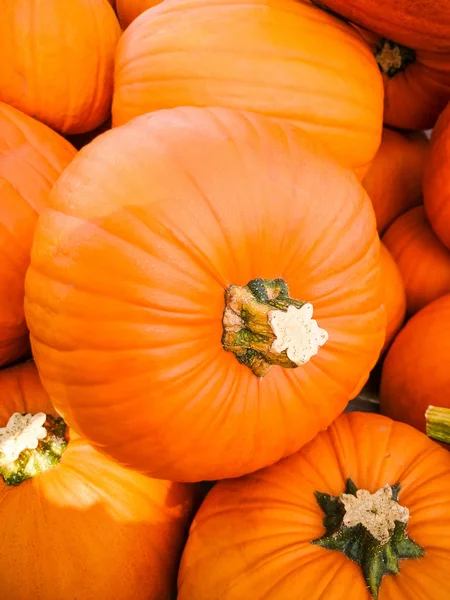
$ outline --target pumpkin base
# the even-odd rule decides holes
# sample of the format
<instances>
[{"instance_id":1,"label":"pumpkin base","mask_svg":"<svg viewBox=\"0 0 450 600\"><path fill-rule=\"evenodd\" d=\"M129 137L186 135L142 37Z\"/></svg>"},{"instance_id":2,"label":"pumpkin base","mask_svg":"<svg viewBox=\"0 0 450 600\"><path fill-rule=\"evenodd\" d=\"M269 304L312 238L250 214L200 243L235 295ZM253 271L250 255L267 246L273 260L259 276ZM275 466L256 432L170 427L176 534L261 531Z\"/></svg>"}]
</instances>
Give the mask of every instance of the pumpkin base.
<instances>
[{"instance_id":1,"label":"pumpkin base","mask_svg":"<svg viewBox=\"0 0 450 600\"><path fill-rule=\"evenodd\" d=\"M416 61L416 55L414 50L402 45L383 38L381 38L376 47L376 50L374 56L381 72L389 78L393 77L406 69L408 65Z\"/></svg>"}]
</instances>

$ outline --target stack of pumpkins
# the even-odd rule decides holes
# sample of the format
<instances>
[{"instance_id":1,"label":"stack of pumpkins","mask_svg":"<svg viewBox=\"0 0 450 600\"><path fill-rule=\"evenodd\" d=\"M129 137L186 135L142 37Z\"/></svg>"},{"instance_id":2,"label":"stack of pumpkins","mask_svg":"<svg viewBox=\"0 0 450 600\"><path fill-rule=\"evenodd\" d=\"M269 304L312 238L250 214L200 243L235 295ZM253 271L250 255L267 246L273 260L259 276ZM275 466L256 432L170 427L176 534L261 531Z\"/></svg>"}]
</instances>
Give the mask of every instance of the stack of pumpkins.
<instances>
[{"instance_id":1,"label":"stack of pumpkins","mask_svg":"<svg viewBox=\"0 0 450 600\"><path fill-rule=\"evenodd\" d=\"M450 347L445 332L450 326L450 107L450 4L441 0L321 0L320 4L303 0L0 0L0 520L0 597L10 600L320 600L443 600L450 597L450 453L443 447L449 436ZM383 360L380 404L383 415L344 411ZM424 130L434 128L430 143Z\"/></svg>"}]
</instances>

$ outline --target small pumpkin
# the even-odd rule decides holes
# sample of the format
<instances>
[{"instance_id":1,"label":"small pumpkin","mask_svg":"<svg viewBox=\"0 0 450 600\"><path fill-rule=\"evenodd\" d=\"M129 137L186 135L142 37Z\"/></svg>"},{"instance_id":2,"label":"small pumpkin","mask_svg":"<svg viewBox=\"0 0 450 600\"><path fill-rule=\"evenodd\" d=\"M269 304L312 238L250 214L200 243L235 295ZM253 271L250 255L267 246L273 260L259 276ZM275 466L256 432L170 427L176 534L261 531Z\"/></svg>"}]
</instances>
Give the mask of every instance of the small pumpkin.
<instances>
[{"instance_id":1,"label":"small pumpkin","mask_svg":"<svg viewBox=\"0 0 450 600\"><path fill-rule=\"evenodd\" d=\"M436 234L446 247L450 249L450 180L449 176L450 168L450 104L448 104L439 119L432 133L430 157L426 166L423 187L425 208L430 222Z\"/></svg>"},{"instance_id":2,"label":"small pumpkin","mask_svg":"<svg viewBox=\"0 0 450 600\"><path fill-rule=\"evenodd\" d=\"M47 0L43 2L39 0L0 0L0 100L17 108L62 133L81 133L94 129L107 119L112 99L114 54L121 31L116 17L108 0Z\"/></svg>"},{"instance_id":3,"label":"small pumpkin","mask_svg":"<svg viewBox=\"0 0 450 600\"><path fill-rule=\"evenodd\" d=\"M374 59L366 45L353 29L309 4L292 0L235 0L219 3L208 0L166 0L141 17L122 36L116 56L113 126L121 125L135 117L151 111L179 106L216 106L253 111L294 123L322 142L342 165L361 171L371 162L379 146L381 137L383 94L381 77Z\"/></svg>"},{"instance_id":4,"label":"small pumpkin","mask_svg":"<svg viewBox=\"0 0 450 600\"><path fill-rule=\"evenodd\" d=\"M0 293L0 366L13 362L26 354L29 349L28 334L23 307L25 274L29 264L32 240L38 215L47 205L49 191L63 170L71 161L76 153L75 149L63 138L49 128L8 105L0 102Z\"/></svg>"},{"instance_id":5,"label":"small pumpkin","mask_svg":"<svg viewBox=\"0 0 450 600\"><path fill-rule=\"evenodd\" d=\"M340 414L362 377L367 377L383 345L385 321L379 263L379 244L371 202L353 174L330 159L296 127L255 114L216 108L204 109L187 107L147 114L104 134L83 149L52 190L51 209L40 219L27 278L26 311L34 355L46 389L69 424L110 456L151 476L175 480L209 480L240 475L273 462L297 450Z\"/></svg>"},{"instance_id":6,"label":"small pumpkin","mask_svg":"<svg viewBox=\"0 0 450 600\"><path fill-rule=\"evenodd\" d=\"M450 398L448 392L450 384L450 371L448 366L450 358L450 295L446 295L434 301L413 316L395 339L386 357L382 371L380 402L381 411L391 418L408 423L425 433L425 414L429 405L450 408Z\"/></svg>"},{"instance_id":7,"label":"small pumpkin","mask_svg":"<svg viewBox=\"0 0 450 600\"><path fill-rule=\"evenodd\" d=\"M404 322L406 307L406 301L404 285L400 271L391 254L384 244L381 244L380 262L384 292L384 304L386 312L386 336L383 351L387 349Z\"/></svg>"},{"instance_id":8,"label":"small pumpkin","mask_svg":"<svg viewBox=\"0 0 450 600\"><path fill-rule=\"evenodd\" d=\"M40 382L38 373L33 363L27 363L0 371L0 388L2 392L0 408L0 545L5 551L0 554L0 588L9 600L28 600L32 598L72 600L76 597L85 600L111 599L118 600L170 600L174 597L178 564L191 516L197 501L197 491L194 486L150 479L121 467L96 451L64 423L54 410Z\"/></svg>"},{"instance_id":9,"label":"small pumpkin","mask_svg":"<svg viewBox=\"0 0 450 600\"><path fill-rule=\"evenodd\" d=\"M450 3L440 0L386 0L351 0L313 0L314 3L339 15L383 37L413 48L429 51L444 52L450 52Z\"/></svg>"},{"instance_id":10,"label":"small pumpkin","mask_svg":"<svg viewBox=\"0 0 450 600\"><path fill-rule=\"evenodd\" d=\"M406 292L407 311L410 316L434 300L450 292L450 252L435 235L429 223L423 206L418 206L399 217L390 227L383 238L384 243L398 265Z\"/></svg>"},{"instance_id":11,"label":"small pumpkin","mask_svg":"<svg viewBox=\"0 0 450 600\"><path fill-rule=\"evenodd\" d=\"M117 0L116 5L117 12L121 26L125 29L141 14L146 10L160 3L163 0Z\"/></svg>"},{"instance_id":12,"label":"small pumpkin","mask_svg":"<svg viewBox=\"0 0 450 600\"><path fill-rule=\"evenodd\" d=\"M178 600L241 600L246 597L273 600L296 598L346 600L412 600L433 600L446 598L449 589L447 565L450 559L450 524L448 518L450 499L450 454L419 432L408 426L375 414L354 412L340 416L330 427L297 453L272 466L240 479L219 482L210 492L195 516L183 554L178 579Z\"/></svg>"},{"instance_id":13,"label":"small pumpkin","mask_svg":"<svg viewBox=\"0 0 450 600\"><path fill-rule=\"evenodd\" d=\"M411 208L421 203L422 199L422 187L423 175L429 150L429 144L427 136L422 132L414 132L405 134L384 127L381 145L362 183L372 201L376 216L378 231L382 234L397 217Z\"/></svg>"}]
</instances>

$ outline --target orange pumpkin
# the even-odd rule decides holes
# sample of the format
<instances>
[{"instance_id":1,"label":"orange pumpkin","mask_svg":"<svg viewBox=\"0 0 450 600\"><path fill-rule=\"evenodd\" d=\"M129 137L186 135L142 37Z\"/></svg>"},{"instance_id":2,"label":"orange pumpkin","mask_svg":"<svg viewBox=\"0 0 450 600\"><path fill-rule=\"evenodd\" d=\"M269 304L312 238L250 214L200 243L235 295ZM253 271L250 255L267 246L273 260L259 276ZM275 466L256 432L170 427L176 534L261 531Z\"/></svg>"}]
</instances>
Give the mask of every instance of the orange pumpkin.
<instances>
[{"instance_id":1,"label":"orange pumpkin","mask_svg":"<svg viewBox=\"0 0 450 600\"><path fill-rule=\"evenodd\" d=\"M27 283L26 314L31 331L34 355L46 389L69 424L112 457L149 475L175 480L209 480L240 475L273 462L297 450L340 414L362 376L367 377L383 345L385 324L379 266L379 243L370 201L353 174L323 155L299 129L253 113L188 107L152 113L106 133L83 149L52 191L52 209L40 218Z\"/></svg>"},{"instance_id":2,"label":"orange pumpkin","mask_svg":"<svg viewBox=\"0 0 450 600\"><path fill-rule=\"evenodd\" d=\"M423 174L429 149L428 137L423 132L416 132L405 135L384 127L381 145L362 183L372 201L377 219L377 228L381 235L387 228L400 214L421 203Z\"/></svg>"},{"instance_id":3,"label":"orange pumpkin","mask_svg":"<svg viewBox=\"0 0 450 600\"><path fill-rule=\"evenodd\" d=\"M405 317L406 303L405 291L400 271L397 265L389 251L384 244L381 244L380 262L384 292L384 304L386 312L386 336L383 351L387 349L402 325Z\"/></svg>"},{"instance_id":4,"label":"orange pumpkin","mask_svg":"<svg viewBox=\"0 0 450 600\"><path fill-rule=\"evenodd\" d=\"M163 0L117 0L117 12L121 26L124 29L130 25L138 16L146 10L160 3Z\"/></svg>"},{"instance_id":5,"label":"orange pumpkin","mask_svg":"<svg viewBox=\"0 0 450 600\"><path fill-rule=\"evenodd\" d=\"M231 0L219 3L208 0L166 0L134 22L123 35L117 51L113 111L113 125L120 125L139 115L160 109L181 106L219 106L253 111L292 122L311 134L326 146L341 164L360 170L372 160L380 144L383 100L382 82L377 66L366 45L353 29L309 4L292 0Z\"/></svg>"},{"instance_id":6,"label":"orange pumpkin","mask_svg":"<svg viewBox=\"0 0 450 600\"><path fill-rule=\"evenodd\" d=\"M441 115L432 133L430 157L426 167L423 186L425 208L432 227L441 241L450 249L450 180L449 176L450 166L450 103Z\"/></svg>"},{"instance_id":7,"label":"orange pumpkin","mask_svg":"<svg viewBox=\"0 0 450 600\"><path fill-rule=\"evenodd\" d=\"M31 247L36 220L38 215L47 205L49 191L63 170L71 161L76 153L75 149L64 139L49 128L7 105L0 103L0 266L0 366L14 361L24 355L29 349L28 334L23 307L25 274L29 264Z\"/></svg>"},{"instance_id":8,"label":"orange pumpkin","mask_svg":"<svg viewBox=\"0 0 450 600\"><path fill-rule=\"evenodd\" d=\"M450 408L450 398L448 392L450 381L450 371L448 366L450 358L450 295L446 295L432 302L416 314L406 325L396 338L389 351L383 366L380 399L380 408L384 414L394 419L408 423L425 433L425 414L429 405Z\"/></svg>"},{"instance_id":9,"label":"orange pumpkin","mask_svg":"<svg viewBox=\"0 0 450 600\"><path fill-rule=\"evenodd\" d=\"M450 252L439 240L434 233L427 219L423 205L409 211L397 219L388 230L382 239L399 267L406 291L407 311L410 316L434 300L450 292Z\"/></svg>"},{"instance_id":10,"label":"orange pumpkin","mask_svg":"<svg viewBox=\"0 0 450 600\"><path fill-rule=\"evenodd\" d=\"M107 0L47 0L43 2L39 0L0 0L0 100L17 108L63 133L81 133L94 129L106 120L110 109L113 87L113 69L115 49L121 32L116 16Z\"/></svg>"},{"instance_id":11,"label":"orange pumpkin","mask_svg":"<svg viewBox=\"0 0 450 600\"><path fill-rule=\"evenodd\" d=\"M168 600L174 597L178 564L197 494L196 486L151 479L120 467L93 449L58 417L41 385L35 365L30 362L0 372L2 399L0 407L0 512L2 523L0 534L1 547L9 551L0 553L0 588L9 600L28 600L32 598L72 600L76 597L85 600Z\"/></svg>"},{"instance_id":12,"label":"orange pumpkin","mask_svg":"<svg viewBox=\"0 0 450 600\"><path fill-rule=\"evenodd\" d=\"M447 565L450 559L450 526L448 515L450 500L450 454L411 427L374 414L352 413L343 415L299 452L270 467L240 479L220 482L211 490L195 517L182 558L178 579L178 600L241 600L245 598L284 599L383 600L434 600L447 598L449 588Z\"/></svg>"}]
</instances>

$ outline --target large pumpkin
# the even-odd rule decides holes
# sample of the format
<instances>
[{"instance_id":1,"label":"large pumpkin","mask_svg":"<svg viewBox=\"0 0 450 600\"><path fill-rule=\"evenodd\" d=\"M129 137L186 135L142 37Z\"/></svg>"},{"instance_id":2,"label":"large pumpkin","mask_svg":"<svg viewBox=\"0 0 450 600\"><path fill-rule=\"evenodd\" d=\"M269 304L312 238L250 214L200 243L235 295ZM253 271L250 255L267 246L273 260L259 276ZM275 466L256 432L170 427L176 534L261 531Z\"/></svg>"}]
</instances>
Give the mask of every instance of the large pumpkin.
<instances>
[{"instance_id":1,"label":"large pumpkin","mask_svg":"<svg viewBox=\"0 0 450 600\"><path fill-rule=\"evenodd\" d=\"M371 600L445 600L449 591L448 566L450 559L450 523L447 515L450 502L450 454L410 427L375 414L351 413L340 416L327 431L320 434L298 453L272 466L241 479L220 482L212 489L195 517L183 555L178 580L178 600L241 600L245 598L272 600L296 599Z\"/></svg>"},{"instance_id":2,"label":"large pumpkin","mask_svg":"<svg viewBox=\"0 0 450 600\"><path fill-rule=\"evenodd\" d=\"M0 102L0 295L0 366L14 361L26 353L29 347L28 334L23 308L25 272L28 267L35 224L39 213L47 206L49 192L53 184L77 152L66 140L44 125L5 104Z\"/></svg>"},{"instance_id":3,"label":"large pumpkin","mask_svg":"<svg viewBox=\"0 0 450 600\"><path fill-rule=\"evenodd\" d=\"M133 20L146 10L160 3L163 0L117 0L116 4L116 8L120 23L123 29L129 26Z\"/></svg>"},{"instance_id":4,"label":"large pumpkin","mask_svg":"<svg viewBox=\"0 0 450 600\"><path fill-rule=\"evenodd\" d=\"M387 228L400 214L421 203L423 174L429 150L429 142L425 134L421 132L416 132L405 135L384 127L381 145L362 183L372 201L376 216L378 232L383 233Z\"/></svg>"},{"instance_id":5,"label":"large pumpkin","mask_svg":"<svg viewBox=\"0 0 450 600\"><path fill-rule=\"evenodd\" d=\"M174 600L178 564L197 494L195 486L151 479L120 467L96 451L66 425L56 413L43 389L35 366L32 362L0 371L1 402L0 407L0 544L4 550L0 555L0 591L7 600L30 600L34 598L65 600Z\"/></svg>"},{"instance_id":6,"label":"large pumpkin","mask_svg":"<svg viewBox=\"0 0 450 600\"><path fill-rule=\"evenodd\" d=\"M399 267L406 291L407 307L408 314L413 314L434 300L450 292L450 252L439 240L434 233L427 219L423 206L419 206L399 217L390 227L382 239Z\"/></svg>"},{"instance_id":7,"label":"large pumpkin","mask_svg":"<svg viewBox=\"0 0 450 600\"><path fill-rule=\"evenodd\" d=\"M338 0L312 0L316 5L330 9L349 20L379 34L383 37L416 49L442 52L450 52L450 4L445 0Z\"/></svg>"},{"instance_id":8,"label":"large pumpkin","mask_svg":"<svg viewBox=\"0 0 450 600\"><path fill-rule=\"evenodd\" d=\"M450 295L446 295L429 304L411 319L396 338L389 351L383 366L380 399L380 406L383 413L394 419L408 423L425 432L425 414L429 405L450 408L450 397L448 393L450 382Z\"/></svg>"},{"instance_id":9,"label":"large pumpkin","mask_svg":"<svg viewBox=\"0 0 450 600\"><path fill-rule=\"evenodd\" d=\"M441 115L436 126L432 132L430 157L426 167L423 186L424 194L424 201L427 215L436 234L446 246L450 249L450 126L450 103Z\"/></svg>"},{"instance_id":10,"label":"large pumpkin","mask_svg":"<svg viewBox=\"0 0 450 600\"><path fill-rule=\"evenodd\" d=\"M295 451L340 414L362 377L367 377L383 344L385 326L379 266L379 245L371 203L354 175L323 155L297 128L256 115L221 109L180 108L149 114L104 134L82 150L52 192L52 207L39 222L27 284L26 314L32 334L32 347L45 387L68 423L117 460L154 476L177 480L217 479L247 473Z\"/></svg>"},{"instance_id":11,"label":"large pumpkin","mask_svg":"<svg viewBox=\"0 0 450 600\"><path fill-rule=\"evenodd\" d=\"M405 317L406 307L406 303L405 290L400 271L391 254L384 244L381 244L380 262L384 293L384 304L386 312L386 335L383 350L387 349L402 325Z\"/></svg>"},{"instance_id":12,"label":"large pumpkin","mask_svg":"<svg viewBox=\"0 0 450 600\"><path fill-rule=\"evenodd\" d=\"M113 125L120 125L139 115L160 109L181 106L219 106L253 111L295 123L321 141L343 165L359 169L370 163L379 146L381 134L383 93L381 77L375 61L368 48L353 29L309 4L292 0L231 0L219 3L208 0L166 0L141 16L126 30L118 46L113 107Z\"/></svg>"},{"instance_id":13,"label":"large pumpkin","mask_svg":"<svg viewBox=\"0 0 450 600\"><path fill-rule=\"evenodd\" d=\"M107 119L110 109L113 86L113 69L115 49L120 35L120 26L108 0L0 0L0 99L32 116L63 133L81 133L95 128Z\"/></svg>"}]
</instances>

